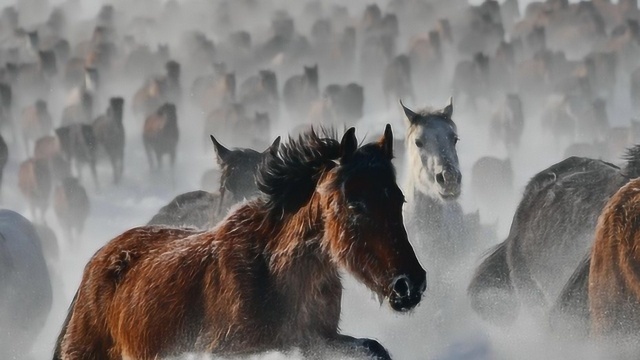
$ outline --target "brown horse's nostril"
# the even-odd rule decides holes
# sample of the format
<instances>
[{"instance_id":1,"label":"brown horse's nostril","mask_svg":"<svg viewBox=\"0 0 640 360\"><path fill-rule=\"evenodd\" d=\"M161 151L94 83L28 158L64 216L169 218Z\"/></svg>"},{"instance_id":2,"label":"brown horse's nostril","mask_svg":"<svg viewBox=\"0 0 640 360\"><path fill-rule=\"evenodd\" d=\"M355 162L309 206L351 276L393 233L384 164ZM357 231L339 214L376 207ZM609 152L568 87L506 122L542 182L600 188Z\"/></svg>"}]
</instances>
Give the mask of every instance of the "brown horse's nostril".
<instances>
[{"instance_id":1,"label":"brown horse's nostril","mask_svg":"<svg viewBox=\"0 0 640 360\"><path fill-rule=\"evenodd\" d=\"M395 281L393 287L393 291L399 298L403 298L408 297L411 295L411 284L409 279L405 276L399 276Z\"/></svg>"}]
</instances>

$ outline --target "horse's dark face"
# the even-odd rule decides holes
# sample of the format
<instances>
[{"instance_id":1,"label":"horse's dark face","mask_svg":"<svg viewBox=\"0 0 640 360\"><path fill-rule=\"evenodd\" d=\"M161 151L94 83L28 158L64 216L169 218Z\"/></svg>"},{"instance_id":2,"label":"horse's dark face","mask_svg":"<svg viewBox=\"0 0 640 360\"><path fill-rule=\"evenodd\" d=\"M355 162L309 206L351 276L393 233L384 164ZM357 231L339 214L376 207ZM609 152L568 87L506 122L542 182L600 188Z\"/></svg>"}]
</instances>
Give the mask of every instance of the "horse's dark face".
<instances>
[{"instance_id":1,"label":"horse's dark face","mask_svg":"<svg viewBox=\"0 0 640 360\"><path fill-rule=\"evenodd\" d=\"M240 201L251 198L258 193L255 177L258 166L269 152L277 152L280 140L279 136L268 149L261 153L254 150L246 148L229 149L220 144L212 135L211 138L218 158L218 162L222 170L222 174L220 183L224 190L230 191L236 201Z\"/></svg>"},{"instance_id":2,"label":"horse's dark face","mask_svg":"<svg viewBox=\"0 0 640 360\"><path fill-rule=\"evenodd\" d=\"M394 169L391 163L393 138L390 126L386 126L385 134L379 142L366 145L358 149L353 127L346 133L342 141L340 164L331 170L327 178L318 187L326 213L323 246L328 249L333 259L347 269L377 294L381 299L386 298L395 311L407 311L413 308L419 303L426 288L426 273L418 261L404 228L402 211L404 197L396 182Z\"/></svg>"},{"instance_id":3,"label":"horse's dark face","mask_svg":"<svg viewBox=\"0 0 640 360\"><path fill-rule=\"evenodd\" d=\"M449 200L456 199L461 193L461 173L456 148L458 139L456 126L451 119L452 105L448 105L442 111L430 113L415 113L405 107L404 109L410 124L407 133L406 145L410 163L412 180L416 189L429 196L438 199Z\"/></svg>"},{"instance_id":4,"label":"horse's dark face","mask_svg":"<svg viewBox=\"0 0 640 360\"><path fill-rule=\"evenodd\" d=\"M304 73L309 82L313 87L317 87L318 85L318 67L319 66L315 65L311 67L304 67Z\"/></svg>"}]
</instances>

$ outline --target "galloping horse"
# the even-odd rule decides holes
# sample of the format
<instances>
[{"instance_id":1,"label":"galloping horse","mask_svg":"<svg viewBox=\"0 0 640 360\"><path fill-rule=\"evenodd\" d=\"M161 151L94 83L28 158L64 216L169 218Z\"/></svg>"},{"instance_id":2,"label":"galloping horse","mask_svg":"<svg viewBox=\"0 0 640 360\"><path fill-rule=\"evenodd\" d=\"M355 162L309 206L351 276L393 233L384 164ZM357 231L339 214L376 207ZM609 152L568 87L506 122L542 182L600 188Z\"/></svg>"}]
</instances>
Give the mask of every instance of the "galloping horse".
<instances>
[{"instance_id":1,"label":"galloping horse","mask_svg":"<svg viewBox=\"0 0 640 360\"><path fill-rule=\"evenodd\" d=\"M458 140L456 124L452 121L453 106L451 102L444 109L438 110L428 109L416 112L408 108L401 102L408 124L405 146L406 146L408 179L407 192L407 227L410 232L424 239L421 245L427 251L431 261L441 262L441 265L433 266L439 269L451 265L456 256L460 254L463 246L464 237L462 232L463 218L462 208L456 200L461 193L461 175L456 148L456 144Z\"/></svg>"},{"instance_id":2,"label":"galloping horse","mask_svg":"<svg viewBox=\"0 0 640 360\"><path fill-rule=\"evenodd\" d=\"M570 157L536 174L528 183L514 216L508 237L493 249L476 270L468 287L472 308L482 317L493 322L511 323L517 316L522 306L527 310L537 309L550 310L553 306L556 319L562 313L572 312L584 302L576 298L583 296L588 278L589 261L585 258L593 242L598 217L611 196L631 179L640 176L640 145L628 150L625 167L621 168L603 161L578 157Z\"/></svg>"},{"instance_id":3,"label":"galloping horse","mask_svg":"<svg viewBox=\"0 0 640 360\"><path fill-rule=\"evenodd\" d=\"M257 182L262 195L240 206L216 227L206 232L150 226L132 229L115 238L95 254L86 267L84 275L58 340L54 359L155 359L187 352L207 352L219 355L238 355L299 348L306 354L325 347L355 355L365 355L388 360L389 353L375 340L354 338L338 333L342 287L338 269L346 269L399 312L406 312L418 305L426 288L426 274L417 259L403 226L402 207L405 199L396 183L394 167L391 163L393 136L388 124L380 141L358 147L354 127L348 130L340 141L311 131L281 147L276 154L270 154L258 171Z\"/></svg>"}]
</instances>

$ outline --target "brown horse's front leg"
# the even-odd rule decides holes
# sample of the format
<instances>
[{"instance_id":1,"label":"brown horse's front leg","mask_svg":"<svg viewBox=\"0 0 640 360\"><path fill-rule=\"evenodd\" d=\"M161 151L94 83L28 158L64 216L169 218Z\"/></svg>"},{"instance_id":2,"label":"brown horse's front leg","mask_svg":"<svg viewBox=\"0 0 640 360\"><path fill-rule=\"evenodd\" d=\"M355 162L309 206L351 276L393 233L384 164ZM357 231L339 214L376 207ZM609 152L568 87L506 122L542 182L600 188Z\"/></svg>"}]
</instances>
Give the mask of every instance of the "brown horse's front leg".
<instances>
[{"instance_id":1,"label":"brown horse's front leg","mask_svg":"<svg viewBox=\"0 0 640 360\"><path fill-rule=\"evenodd\" d=\"M347 352L345 353L357 356L360 355L365 356L371 359L380 360L391 360L389 352L376 340L365 338L355 338L350 336L338 334L334 339L330 340L329 345L337 350Z\"/></svg>"}]
</instances>

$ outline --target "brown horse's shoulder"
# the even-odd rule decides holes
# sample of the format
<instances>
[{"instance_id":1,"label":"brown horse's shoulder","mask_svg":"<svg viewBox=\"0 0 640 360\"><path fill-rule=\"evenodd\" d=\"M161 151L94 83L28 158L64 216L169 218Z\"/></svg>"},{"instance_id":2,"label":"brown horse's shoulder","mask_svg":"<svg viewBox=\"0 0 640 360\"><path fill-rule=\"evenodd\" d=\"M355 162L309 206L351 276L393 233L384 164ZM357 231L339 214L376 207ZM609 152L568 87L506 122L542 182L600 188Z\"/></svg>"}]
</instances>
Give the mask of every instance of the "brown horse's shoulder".
<instances>
[{"instance_id":1,"label":"brown horse's shoulder","mask_svg":"<svg viewBox=\"0 0 640 360\"><path fill-rule=\"evenodd\" d=\"M126 274L140 259L149 257L152 251L161 249L168 244L174 241L182 239L198 233L199 231L195 229L185 228L173 228L161 226L145 226L134 228L126 231L112 240L96 253L92 262L103 268L107 277L114 282L118 283L123 279Z\"/></svg>"}]
</instances>

